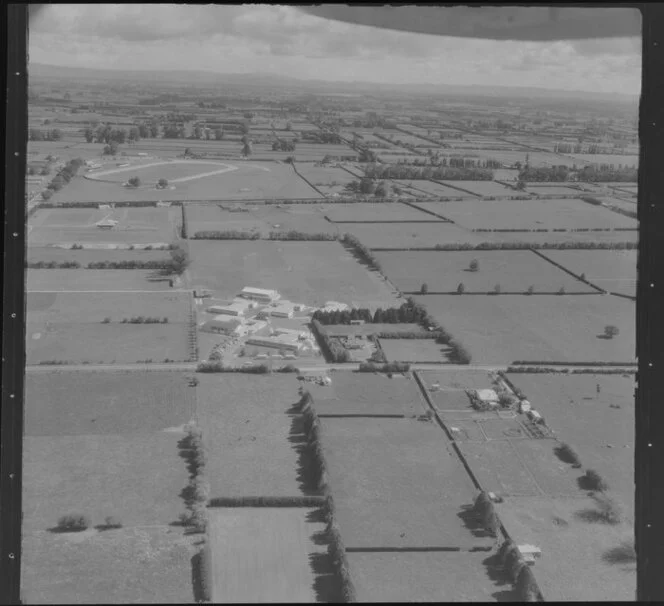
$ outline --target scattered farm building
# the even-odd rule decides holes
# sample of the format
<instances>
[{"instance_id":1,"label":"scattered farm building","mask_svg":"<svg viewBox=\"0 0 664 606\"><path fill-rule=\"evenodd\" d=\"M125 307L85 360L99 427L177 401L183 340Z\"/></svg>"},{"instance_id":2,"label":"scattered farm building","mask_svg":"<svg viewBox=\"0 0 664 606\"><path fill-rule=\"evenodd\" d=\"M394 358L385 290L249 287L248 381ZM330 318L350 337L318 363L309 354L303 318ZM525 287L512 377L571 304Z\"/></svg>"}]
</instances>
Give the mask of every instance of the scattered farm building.
<instances>
[{"instance_id":1,"label":"scattered farm building","mask_svg":"<svg viewBox=\"0 0 664 606\"><path fill-rule=\"evenodd\" d=\"M219 315L203 324L201 330L205 332L210 332L222 334L229 336L240 336L246 333L246 330L243 322L239 319L231 318L224 315Z\"/></svg>"},{"instance_id":2,"label":"scattered farm building","mask_svg":"<svg viewBox=\"0 0 664 606\"><path fill-rule=\"evenodd\" d=\"M289 339L285 339L282 334L279 336L273 336L269 337L263 336L254 336L249 338L246 342L248 345L252 345L272 348L295 352L299 351L301 347L299 342Z\"/></svg>"},{"instance_id":3,"label":"scattered farm building","mask_svg":"<svg viewBox=\"0 0 664 606\"><path fill-rule=\"evenodd\" d=\"M235 301L229 305L225 306L212 306L206 309L208 313L212 313L218 315L223 315L235 317L243 317L245 314L249 306L241 304Z\"/></svg>"},{"instance_id":4,"label":"scattered farm building","mask_svg":"<svg viewBox=\"0 0 664 606\"><path fill-rule=\"evenodd\" d=\"M268 309L270 315L274 317L288 318L292 318L294 314L294 306L291 302L285 301L280 301L277 305Z\"/></svg>"},{"instance_id":5,"label":"scattered farm building","mask_svg":"<svg viewBox=\"0 0 664 606\"><path fill-rule=\"evenodd\" d=\"M269 304L280 299L281 295L275 290L270 290L248 287L244 287L239 295L241 297L245 299L257 301L265 304Z\"/></svg>"},{"instance_id":6,"label":"scattered farm building","mask_svg":"<svg viewBox=\"0 0 664 606\"><path fill-rule=\"evenodd\" d=\"M326 312L337 311L344 311L349 309L348 305L344 303L333 301L327 301L321 310Z\"/></svg>"}]
</instances>

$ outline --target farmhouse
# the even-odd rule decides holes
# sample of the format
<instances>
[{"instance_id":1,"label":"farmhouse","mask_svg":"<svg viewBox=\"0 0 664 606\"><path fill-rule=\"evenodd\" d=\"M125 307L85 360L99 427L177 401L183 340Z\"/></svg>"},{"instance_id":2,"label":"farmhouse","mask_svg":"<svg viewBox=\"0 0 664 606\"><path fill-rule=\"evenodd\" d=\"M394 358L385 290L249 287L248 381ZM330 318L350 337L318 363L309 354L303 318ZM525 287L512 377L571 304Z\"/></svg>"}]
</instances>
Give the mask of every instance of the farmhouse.
<instances>
[{"instance_id":1,"label":"farmhouse","mask_svg":"<svg viewBox=\"0 0 664 606\"><path fill-rule=\"evenodd\" d=\"M269 304L280 299L280 294L275 290L270 290L248 287L244 287L238 296L247 299L257 301L262 303Z\"/></svg>"}]
</instances>

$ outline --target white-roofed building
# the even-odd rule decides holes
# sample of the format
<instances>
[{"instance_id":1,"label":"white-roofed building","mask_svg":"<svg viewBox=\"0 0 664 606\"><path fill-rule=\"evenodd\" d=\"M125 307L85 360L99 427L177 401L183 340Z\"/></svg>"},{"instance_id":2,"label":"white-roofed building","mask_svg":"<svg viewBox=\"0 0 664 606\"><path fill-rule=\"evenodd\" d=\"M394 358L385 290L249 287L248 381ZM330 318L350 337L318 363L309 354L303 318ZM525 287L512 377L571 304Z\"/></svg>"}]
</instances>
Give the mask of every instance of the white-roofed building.
<instances>
[{"instance_id":1,"label":"white-roofed building","mask_svg":"<svg viewBox=\"0 0 664 606\"><path fill-rule=\"evenodd\" d=\"M281 295L275 290L271 290L248 287L244 287L239 295L241 297L245 299L254 300L263 303L269 304L280 299Z\"/></svg>"},{"instance_id":2,"label":"white-roofed building","mask_svg":"<svg viewBox=\"0 0 664 606\"><path fill-rule=\"evenodd\" d=\"M210 332L233 336L246 334L247 330L242 320L223 315L219 315L204 323L200 330L206 332Z\"/></svg>"},{"instance_id":3,"label":"white-roofed building","mask_svg":"<svg viewBox=\"0 0 664 606\"><path fill-rule=\"evenodd\" d=\"M234 302L230 304L225 306L213 306L209 307L206 311L217 315L224 315L236 317L243 317L245 314L248 307L247 305L243 305L237 302Z\"/></svg>"}]
</instances>

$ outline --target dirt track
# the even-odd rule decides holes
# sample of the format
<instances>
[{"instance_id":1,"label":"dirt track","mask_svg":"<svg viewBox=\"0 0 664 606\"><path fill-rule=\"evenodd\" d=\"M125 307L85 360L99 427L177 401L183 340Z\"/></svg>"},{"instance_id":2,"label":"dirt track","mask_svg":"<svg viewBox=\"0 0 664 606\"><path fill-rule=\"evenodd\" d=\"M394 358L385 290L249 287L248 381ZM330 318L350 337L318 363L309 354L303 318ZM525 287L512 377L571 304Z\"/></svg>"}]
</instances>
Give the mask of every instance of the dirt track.
<instances>
[{"instance_id":1,"label":"dirt track","mask_svg":"<svg viewBox=\"0 0 664 606\"><path fill-rule=\"evenodd\" d=\"M191 176L174 179L170 179L168 183L180 183L218 174L235 171L239 167L231 165L212 161L198 160L183 160L178 162L168 161L162 161L141 165L125 167L91 174L84 175L86 179L97 180L101 177L126 172L131 172L151 167L168 165L178 163L211 165L225 167L218 170Z\"/></svg>"}]
</instances>

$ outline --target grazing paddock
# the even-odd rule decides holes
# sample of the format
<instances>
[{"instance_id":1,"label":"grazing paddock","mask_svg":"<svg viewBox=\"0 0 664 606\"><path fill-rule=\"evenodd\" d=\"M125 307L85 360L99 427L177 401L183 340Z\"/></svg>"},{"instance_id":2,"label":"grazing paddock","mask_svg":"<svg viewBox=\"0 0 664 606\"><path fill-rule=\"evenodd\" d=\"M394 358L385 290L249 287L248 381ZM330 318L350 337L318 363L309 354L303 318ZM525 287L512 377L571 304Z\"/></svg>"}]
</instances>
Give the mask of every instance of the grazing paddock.
<instances>
[{"instance_id":1,"label":"grazing paddock","mask_svg":"<svg viewBox=\"0 0 664 606\"><path fill-rule=\"evenodd\" d=\"M515 195L514 190L494 181L456 181L441 181L441 183L448 185L452 188L456 187L470 192L479 196L508 196Z\"/></svg>"},{"instance_id":2,"label":"grazing paddock","mask_svg":"<svg viewBox=\"0 0 664 606\"><path fill-rule=\"evenodd\" d=\"M311 205L285 205L278 208L274 205L248 205L244 207L247 212L231 211L231 204L211 204L209 205L191 205L186 207L188 237L193 238L197 232L210 231L227 231L258 232L263 237L268 237L271 232L287 232L293 230L305 233L322 233L335 234L339 229L324 218L324 210L327 206Z\"/></svg>"},{"instance_id":3,"label":"grazing paddock","mask_svg":"<svg viewBox=\"0 0 664 606\"><path fill-rule=\"evenodd\" d=\"M445 345L438 344L435 339L380 339L380 345L386 357L389 362L449 362L448 355L450 351L450 347Z\"/></svg>"},{"instance_id":4,"label":"grazing paddock","mask_svg":"<svg viewBox=\"0 0 664 606\"><path fill-rule=\"evenodd\" d=\"M121 208L104 210L91 208L75 209L39 209L29 222L28 246L36 246L61 243L111 242L130 244L168 244L178 239L181 221L181 209L177 207L170 208ZM110 220L119 222L110 229L101 229L95 224L103 220Z\"/></svg>"},{"instance_id":5,"label":"grazing paddock","mask_svg":"<svg viewBox=\"0 0 664 606\"><path fill-rule=\"evenodd\" d=\"M482 296L429 295L415 297L441 325L452 327L470 352L475 364L508 364L515 360L536 360L572 362L633 362L635 358L635 302L615 297L598 295L576 296L542 295L538 296L514 295ZM603 338L604 327L612 324L619 328L620 334L612 339Z\"/></svg>"},{"instance_id":6,"label":"grazing paddock","mask_svg":"<svg viewBox=\"0 0 664 606\"><path fill-rule=\"evenodd\" d=\"M502 496L536 496L541 494L537 484L525 464L516 454L511 442L507 440L482 441L482 433L477 425L474 433L470 433L466 439L459 441L459 447L464 457L483 489ZM448 428L452 426L470 430L471 421L467 421L463 427L464 421L447 421ZM545 441L552 444L552 440Z\"/></svg>"},{"instance_id":7,"label":"grazing paddock","mask_svg":"<svg viewBox=\"0 0 664 606\"><path fill-rule=\"evenodd\" d=\"M21 590L25 603L36 604L194 603L197 597L192 587L192 559L198 550L194 543L200 540L199 535L185 535L179 530L163 525L115 529L110 531L54 534L42 531L24 533L22 545L22 561Z\"/></svg>"},{"instance_id":8,"label":"grazing paddock","mask_svg":"<svg viewBox=\"0 0 664 606\"><path fill-rule=\"evenodd\" d=\"M115 168L110 170L90 173L86 176L90 179L100 179L104 181L123 183L133 176L138 176L145 186L153 186L161 179L165 179L172 183L182 180L193 180L207 174L217 171L221 173L237 170L238 167L224 163L201 160L168 161L164 162L158 160L141 166L140 164L127 167Z\"/></svg>"},{"instance_id":9,"label":"grazing paddock","mask_svg":"<svg viewBox=\"0 0 664 606\"><path fill-rule=\"evenodd\" d=\"M488 536L474 536L464 521L464 506L472 504L476 493L473 485L461 462L449 449L439 427L430 422L424 422L413 419L345 419L321 418L321 441L330 476L330 485L335 502L336 516L346 548L480 546L494 543Z\"/></svg>"},{"instance_id":10,"label":"grazing paddock","mask_svg":"<svg viewBox=\"0 0 664 606\"><path fill-rule=\"evenodd\" d=\"M368 248L387 248L433 247L439 244L459 244L466 243L477 244L486 240L483 234L475 234L458 226L448 223L432 223L430 224L415 224L345 225L343 230L355 236ZM421 208L424 204L418 204ZM430 218L435 221L434 217Z\"/></svg>"},{"instance_id":11,"label":"grazing paddock","mask_svg":"<svg viewBox=\"0 0 664 606\"><path fill-rule=\"evenodd\" d=\"M526 183L526 192L537 196L558 195L578 195L579 190L575 188L552 184L540 184Z\"/></svg>"},{"instance_id":12,"label":"grazing paddock","mask_svg":"<svg viewBox=\"0 0 664 606\"><path fill-rule=\"evenodd\" d=\"M587 521L577 516L583 511L597 509L594 501L588 497L552 499L545 497L507 497L503 503L497 505L497 513L516 544L533 544L542 548L542 557L534 567L538 584L547 601L577 602L634 601L636 597L636 563L612 563L606 559L610 552L626 540L633 541L634 532L632 524L626 523L615 526Z\"/></svg>"},{"instance_id":13,"label":"grazing paddock","mask_svg":"<svg viewBox=\"0 0 664 606\"><path fill-rule=\"evenodd\" d=\"M105 261L112 262L137 261L141 262L160 261L168 261L171 257L167 250L91 249L71 249L56 247L37 247L29 246L27 250L27 263L50 262L62 263L67 262L78 262L84 269L89 263Z\"/></svg>"},{"instance_id":14,"label":"grazing paddock","mask_svg":"<svg viewBox=\"0 0 664 606\"><path fill-rule=\"evenodd\" d=\"M198 421L203 430L203 439L208 455L207 472L211 488L211 497L274 496L298 496L307 493L307 488L299 478L299 464L296 449L299 436L292 433L295 424L288 412L299 399L298 383L293 375L253 375L229 374L198 374L199 384L196 389L198 401Z\"/></svg>"},{"instance_id":15,"label":"grazing paddock","mask_svg":"<svg viewBox=\"0 0 664 606\"><path fill-rule=\"evenodd\" d=\"M510 243L517 242L531 244L535 246L544 244L573 243L577 244L581 247L590 243L599 243L605 245L628 242L636 244L638 240L638 230L621 231L551 232L538 233L534 232L527 233L519 232L515 233L511 232L475 233L474 236L482 236L485 241L499 244L503 242ZM610 214L612 211L607 210Z\"/></svg>"},{"instance_id":16,"label":"grazing paddock","mask_svg":"<svg viewBox=\"0 0 664 606\"><path fill-rule=\"evenodd\" d=\"M470 229L561 229L637 227L636 220L610 211L605 208L591 205L577 199L550 199L506 200L470 200L458 202L432 203L428 202L418 203L419 207L441 213L446 217L463 227ZM512 234L512 240L516 237L525 234Z\"/></svg>"},{"instance_id":17,"label":"grazing paddock","mask_svg":"<svg viewBox=\"0 0 664 606\"><path fill-rule=\"evenodd\" d=\"M637 262L637 250L547 250L541 252L547 258L578 275L585 274L586 280L598 287L613 293L636 296Z\"/></svg>"},{"instance_id":18,"label":"grazing paddock","mask_svg":"<svg viewBox=\"0 0 664 606\"><path fill-rule=\"evenodd\" d=\"M634 426L635 405L634 400L635 381L633 376L576 374L572 375L554 375L511 373L507 377L521 390L543 416L561 441L568 443L577 453L585 468L595 469L607 482L614 493L618 496L627 510L633 510L635 433ZM601 388L598 394L597 385Z\"/></svg>"},{"instance_id":19,"label":"grazing paddock","mask_svg":"<svg viewBox=\"0 0 664 606\"><path fill-rule=\"evenodd\" d=\"M483 551L479 552L391 553L348 553L347 557L354 578L358 602L385 602L398 603L429 602L433 603L515 601L516 597L507 585L499 579L494 580L495 571L485 562L493 554Z\"/></svg>"},{"instance_id":20,"label":"grazing paddock","mask_svg":"<svg viewBox=\"0 0 664 606\"><path fill-rule=\"evenodd\" d=\"M149 279L155 275L154 270L97 270L75 269L27 269L26 274L26 291L131 291L136 290L163 291L170 290L169 281L162 279Z\"/></svg>"},{"instance_id":21,"label":"grazing paddock","mask_svg":"<svg viewBox=\"0 0 664 606\"><path fill-rule=\"evenodd\" d=\"M397 222L406 221L420 221L425 222L433 220L435 218L408 205L396 202L398 203L353 203L345 204L343 203L331 205L324 213L327 218L333 222L350 222L361 221L365 222L376 221L380 222L391 221ZM345 229L345 226L340 226L340 229Z\"/></svg>"},{"instance_id":22,"label":"grazing paddock","mask_svg":"<svg viewBox=\"0 0 664 606\"><path fill-rule=\"evenodd\" d=\"M555 293L562 288L569 292L596 292L596 290L528 250L466 251L437 251L393 251L377 252L376 256L386 276L403 292L419 292L422 285L426 283L430 293L455 293L459 284L463 283L466 293L483 292L491 292L496 284L500 284L502 292L524 292L532 285L537 292ZM469 266L474 259L478 261L478 271L470 271Z\"/></svg>"},{"instance_id":23,"label":"grazing paddock","mask_svg":"<svg viewBox=\"0 0 664 606\"><path fill-rule=\"evenodd\" d=\"M639 156L637 155L600 154L572 154L572 157L581 161L587 164L605 164L612 165L617 168L621 165L625 168L637 168L639 163Z\"/></svg>"},{"instance_id":24,"label":"grazing paddock","mask_svg":"<svg viewBox=\"0 0 664 606\"><path fill-rule=\"evenodd\" d=\"M315 603L318 597L315 588L316 576L310 564L310 557L315 554L326 554L326 547L314 542L314 534L325 531L325 523L307 521L315 510L307 508L244 508L209 508L209 547L211 551L211 569L210 573L211 599L215 603Z\"/></svg>"},{"instance_id":25,"label":"grazing paddock","mask_svg":"<svg viewBox=\"0 0 664 606\"><path fill-rule=\"evenodd\" d=\"M134 363L150 359L156 362L190 360L190 351L188 346L189 328L190 293L162 292L136 294L131 292L99 293L42 292L32 291L27 294L27 321L26 332L27 364L36 364L55 360L72 362L109 363ZM164 324L139 324L121 323L122 319L136 316L168 318L169 322ZM110 318L110 322L104 323L105 318Z\"/></svg>"},{"instance_id":26,"label":"grazing paddock","mask_svg":"<svg viewBox=\"0 0 664 606\"><path fill-rule=\"evenodd\" d=\"M418 371L418 375L425 386L430 389L432 385L438 384L441 390L491 389L493 386L488 372L479 370L469 370L453 371L442 369L440 370L434 370Z\"/></svg>"},{"instance_id":27,"label":"grazing paddock","mask_svg":"<svg viewBox=\"0 0 664 606\"><path fill-rule=\"evenodd\" d=\"M25 412L25 436L57 436L129 434L143 434L181 426L191 420L196 406L196 396L194 388L188 386L187 374L177 372L70 372L54 371L49 373L31 372L26 373Z\"/></svg>"},{"instance_id":28,"label":"grazing paddock","mask_svg":"<svg viewBox=\"0 0 664 606\"><path fill-rule=\"evenodd\" d=\"M363 336L372 335L377 335L382 332L397 333L409 333L416 332L424 334L427 332L418 324L403 323L397 324L369 323L358 325L325 325L325 331L330 336L350 336L359 335Z\"/></svg>"},{"instance_id":29,"label":"grazing paddock","mask_svg":"<svg viewBox=\"0 0 664 606\"><path fill-rule=\"evenodd\" d=\"M217 290L222 297L232 298L246 286L278 290L284 299L309 305L323 305L330 300L340 301L357 307L384 308L398 304L398 297L379 274L368 270L362 265L338 242L225 241L194 241L188 242L192 263L189 270L192 283Z\"/></svg>"},{"instance_id":30,"label":"grazing paddock","mask_svg":"<svg viewBox=\"0 0 664 606\"><path fill-rule=\"evenodd\" d=\"M88 515L93 525L103 524L107 516L118 517L126 527L150 524L166 525L176 521L183 510L183 502L179 495L187 483L188 474L185 462L179 454L178 440L185 435L180 432L154 432L137 435L81 435L25 437L23 458L23 526L26 532L44 531L55 526L59 517L73 511Z\"/></svg>"},{"instance_id":31,"label":"grazing paddock","mask_svg":"<svg viewBox=\"0 0 664 606\"><path fill-rule=\"evenodd\" d=\"M395 179L390 182L401 188L407 188L416 192L421 192L431 196L450 197L462 197L466 198L473 197L472 195L461 191L452 187L448 187L440 183L427 180L401 180ZM452 185L457 182L453 182Z\"/></svg>"},{"instance_id":32,"label":"grazing paddock","mask_svg":"<svg viewBox=\"0 0 664 606\"><path fill-rule=\"evenodd\" d=\"M307 163L299 163L296 168L298 173L311 184L316 187L330 192L338 193L342 192L346 184L356 180L351 174L341 168L329 166L317 166Z\"/></svg>"},{"instance_id":33,"label":"grazing paddock","mask_svg":"<svg viewBox=\"0 0 664 606\"><path fill-rule=\"evenodd\" d=\"M410 375L394 374L391 379L385 374L379 374L343 372L333 374L331 386L321 387L307 384L305 388L311 392L314 399L314 407L319 414L351 415L403 415L410 416L424 414L426 406L415 381Z\"/></svg>"}]
</instances>

